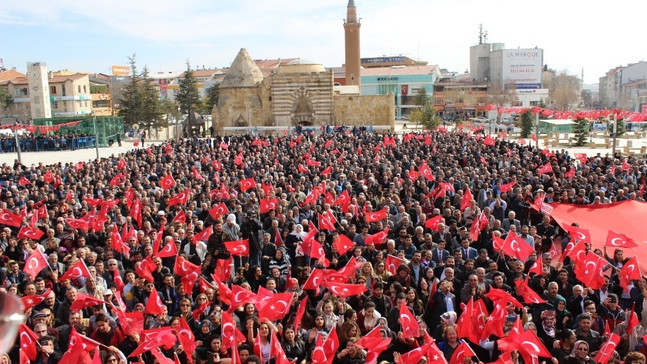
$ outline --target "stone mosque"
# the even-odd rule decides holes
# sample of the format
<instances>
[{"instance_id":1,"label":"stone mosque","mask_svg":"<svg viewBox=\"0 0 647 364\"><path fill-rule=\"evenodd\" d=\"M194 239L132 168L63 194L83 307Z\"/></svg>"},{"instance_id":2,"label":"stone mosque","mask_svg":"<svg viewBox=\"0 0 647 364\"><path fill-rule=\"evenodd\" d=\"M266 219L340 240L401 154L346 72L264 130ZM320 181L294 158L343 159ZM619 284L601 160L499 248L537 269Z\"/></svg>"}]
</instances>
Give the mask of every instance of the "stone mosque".
<instances>
[{"instance_id":1,"label":"stone mosque","mask_svg":"<svg viewBox=\"0 0 647 364\"><path fill-rule=\"evenodd\" d=\"M322 65L302 59L296 59L281 66L264 75L245 48L241 49L219 85L220 91L219 100L212 112L214 131L221 134L226 127L277 127L339 125L378 125L393 128L395 116L395 101L393 95L361 96L360 40L359 33L360 25L354 0L349 0L347 8L347 17L344 23L345 35L345 68L346 86L335 86L333 71L325 69Z\"/></svg>"}]
</instances>

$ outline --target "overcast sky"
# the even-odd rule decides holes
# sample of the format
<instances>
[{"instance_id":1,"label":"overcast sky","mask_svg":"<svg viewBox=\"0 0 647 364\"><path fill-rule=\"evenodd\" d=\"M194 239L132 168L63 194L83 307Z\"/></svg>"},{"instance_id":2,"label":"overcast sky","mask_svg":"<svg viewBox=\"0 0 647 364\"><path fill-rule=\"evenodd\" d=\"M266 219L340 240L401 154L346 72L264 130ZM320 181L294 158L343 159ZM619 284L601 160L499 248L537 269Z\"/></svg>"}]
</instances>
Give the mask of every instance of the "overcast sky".
<instances>
[{"instance_id":1,"label":"overcast sky","mask_svg":"<svg viewBox=\"0 0 647 364\"><path fill-rule=\"evenodd\" d=\"M50 1L24 0L18 1L0 0L0 32L3 36L0 51L5 67L14 67L24 72L27 61L45 61L51 71L62 69L109 73L111 65L126 65L129 55L136 54L139 67L147 65L152 72L182 71L188 58L193 67L225 67L230 65L240 48L246 47L253 59L303 58L330 66L341 66L344 60L344 43L343 20L346 14L347 0L238 0L231 1L183 0L134 0L92 1L64 0ZM644 13L646 6L642 1L617 0L613 1L546 0L542 1L484 0L355 0L361 22L361 56L366 57L400 54L421 59L452 71L463 72L469 69L469 47L478 42L479 23L488 33L488 40L505 44L506 48L544 48L544 64L579 76L583 67L585 83L596 83L610 68L647 59L647 47L642 39L647 32L635 14Z\"/></svg>"}]
</instances>

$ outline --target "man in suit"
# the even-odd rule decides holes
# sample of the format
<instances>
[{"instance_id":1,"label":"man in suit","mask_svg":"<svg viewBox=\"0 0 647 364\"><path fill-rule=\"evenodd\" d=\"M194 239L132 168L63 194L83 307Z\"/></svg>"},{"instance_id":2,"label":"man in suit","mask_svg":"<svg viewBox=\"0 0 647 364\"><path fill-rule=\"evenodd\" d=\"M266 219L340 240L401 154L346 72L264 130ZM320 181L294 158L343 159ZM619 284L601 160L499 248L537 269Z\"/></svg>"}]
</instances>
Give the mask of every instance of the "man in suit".
<instances>
[{"instance_id":1,"label":"man in suit","mask_svg":"<svg viewBox=\"0 0 647 364\"><path fill-rule=\"evenodd\" d=\"M521 225L520 221L516 219L516 214L514 211L510 211L507 218L502 220L502 228L506 231L510 231L510 227L511 225L515 225L516 229L516 231L521 231Z\"/></svg>"},{"instance_id":2,"label":"man in suit","mask_svg":"<svg viewBox=\"0 0 647 364\"><path fill-rule=\"evenodd\" d=\"M444 240L440 240L437 244L437 248L432 249L432 259L436 264L436 266L441 265L450 254L448 250L445 249L446 245L446 241Z\"/></svg>"},{"instance_id":3,"label":"man in suit","mask_svg":"<svg viewBox=\"0 0 647 364\"><path fill-rule=\"evenodd\" d=\"M453 287L451 282L446 280L442 280L437 291L429 301L428 307L423 316L423 318L429 327L437 327L440 323L440 316L446 312L452 311L457 312L461 309L457 302L455 295L451 292Z\"/></svg>"},{"instance_id":4,"label":"man in suit","mask_svg":"<svg viewBox=\"0 0 647 364\"><path fill-rule=\"evenodd\" d=\"M164 278L164 284L163 288L159 292L162 296L163 301L167 308L169 316L174 316L179 309L179 302L180 298L176 291L175 286L175 280L172 274L167 274Z\"/></svg>"},{"instance_id":5,"label":"man in suit","mask_svg":"<svg viewBox=\"0 0 647 364\"><path fill-rule=\"evenodd\" d=\"M462 252L463 259L476 259L478 255L478 251L474 248L470 246L471 242L469 238L464 238L461 242L461 247L460 249Z\"/></svg>"}]
</instances>

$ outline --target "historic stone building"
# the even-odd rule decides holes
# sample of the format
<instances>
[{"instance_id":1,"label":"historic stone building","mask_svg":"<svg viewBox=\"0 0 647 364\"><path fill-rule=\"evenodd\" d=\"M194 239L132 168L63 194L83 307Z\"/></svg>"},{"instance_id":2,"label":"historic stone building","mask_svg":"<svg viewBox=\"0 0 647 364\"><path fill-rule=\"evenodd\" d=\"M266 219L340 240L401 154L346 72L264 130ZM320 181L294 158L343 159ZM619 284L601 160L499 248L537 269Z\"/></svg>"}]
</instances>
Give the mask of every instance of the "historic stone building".
<instances>
[{"instance_id":1,"label":"historic stone building","mask_svg":"<svg viewBox=\"0 0 647 364\"><path fill-rule=\"evenodd\" d=\"M345 37L347 86L335 87L332 69L326 69L320 64L300 59L294 59L275 68L260 70L245 48L241 49L220 84L220 97L212 112L214 132L219 133L225 132L225 128L244 127L277 127L339 125L365 125L384 126L393 129L395 117L395 104L394 95L360 96L360 79L359 24L354 0L350 0L347 9L347 18L344 23Z\"/></svg>"}]
</instances>

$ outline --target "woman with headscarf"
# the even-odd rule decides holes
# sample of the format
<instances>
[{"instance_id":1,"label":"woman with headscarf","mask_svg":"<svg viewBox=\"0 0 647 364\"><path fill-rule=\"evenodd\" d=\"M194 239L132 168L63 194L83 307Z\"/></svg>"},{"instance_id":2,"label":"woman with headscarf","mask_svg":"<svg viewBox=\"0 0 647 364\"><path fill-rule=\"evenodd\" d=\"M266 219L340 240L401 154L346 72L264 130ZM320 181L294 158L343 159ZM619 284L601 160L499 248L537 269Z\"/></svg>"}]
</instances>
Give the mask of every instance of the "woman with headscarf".
<instances>
[{"instance_id":1,"label":"woman with headscarf","mask_svg":"<svg viewBox=\"0 0 647 364\"><path fill-rule=\"evenodd\" d=\"M573 348L571 354L563 359L559 364L593 364L596 362L589 355L589 346L587 342L583 340L579 340L574 343Z\"/></svg>"},{"instance_id":2,"label":"woman with headscarf","mask_svg":"<svg viewBox=\"0 0 647 364\"><path fill-rule=\"evenodd\" d=\"M543 342L546 347L552 348L554 343L558 336L556 326L556 316L555 311L551 310L546 310L541 313L541 321L539 325L537 325L537 335Z\"/></svg>"},{"instance_id":3,"label":"woman with headscarf","mask_svg":"<svg viewBox=\"0 0 647 364\"><path fill-rule=\"evenodd\" d=\"M303 242L303 240L307 234L304 230L303 225L299 224L295 224L293 231L289 234L284 243L288 251L289 256L294 258L296 254L296 250L299 245Z\"/></svg>"}]
</instances>

